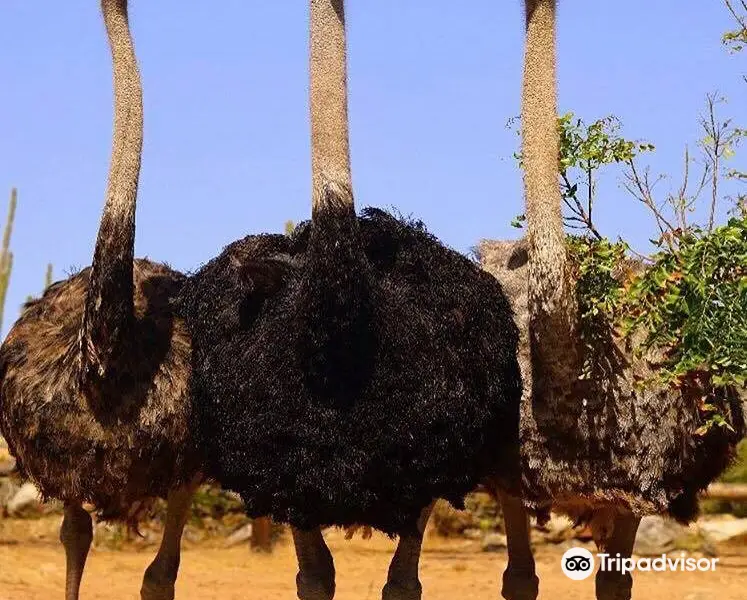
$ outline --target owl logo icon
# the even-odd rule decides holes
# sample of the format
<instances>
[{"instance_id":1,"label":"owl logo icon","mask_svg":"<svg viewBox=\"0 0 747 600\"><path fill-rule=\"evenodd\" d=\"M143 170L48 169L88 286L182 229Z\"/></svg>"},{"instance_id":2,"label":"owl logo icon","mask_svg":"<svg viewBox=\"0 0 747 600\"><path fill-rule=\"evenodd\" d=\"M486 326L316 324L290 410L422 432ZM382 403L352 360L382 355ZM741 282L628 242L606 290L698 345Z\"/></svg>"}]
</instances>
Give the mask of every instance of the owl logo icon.
<instances>
[{"instance_id":1,"label":"owl logo icon","mask_svg":"<svg viewBox=\"0 0 747 600\"><path fill-rule=\"evenodd\" d=\"M564 574L571 579L579 581L587 578L593 573L595 564L594 557L590 551L584 548L571 548L564 553L561 559L561 568Z\"/></svg>"}]
</instances>

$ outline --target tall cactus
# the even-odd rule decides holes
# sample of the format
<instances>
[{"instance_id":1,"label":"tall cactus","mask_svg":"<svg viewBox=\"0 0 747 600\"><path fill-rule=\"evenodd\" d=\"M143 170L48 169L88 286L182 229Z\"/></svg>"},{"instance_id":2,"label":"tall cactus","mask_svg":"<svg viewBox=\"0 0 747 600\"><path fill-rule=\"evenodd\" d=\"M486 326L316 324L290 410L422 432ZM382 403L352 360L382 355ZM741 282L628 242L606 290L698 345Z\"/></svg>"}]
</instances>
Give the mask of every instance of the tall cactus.
<instances>
[{"instance_id":1,"label":"tall cactus","mask_svg":"<svg viewBox=\"0 0 747 600\"><path fill-rule=\"evenodd\" d=\"M52 263L48 263L47 268L45 274L45 283L43 288L42 293L52 284L53 280L53 267ZM32 295L28 295L26 298L26 303L33 301L36 297Z\"/></svg>"},{"instance_id":2,"label":"tall cactus","mask_svg":"<svg viewBox=\"0 0 747 600\"><path fill-rule=\"evenodd\" d=\"M17 202L17 192L16 188L12 188L10 198L9 208L0 250L0 328L2 327L4 308L13 262L13 255L10 251L10 244Z\"/></svg>"},{"instance_id":3,"label":"tall cactus","mask_svg":"<svg viewBox=\"0 0 747 600\"><path fill-rule=\"evenodd\" d=\"M53 280L53 267L52 263L48 263L46 272L45 277L45 283L44 290L45 290L52 284Z\"/></svg>"}]
</instances>

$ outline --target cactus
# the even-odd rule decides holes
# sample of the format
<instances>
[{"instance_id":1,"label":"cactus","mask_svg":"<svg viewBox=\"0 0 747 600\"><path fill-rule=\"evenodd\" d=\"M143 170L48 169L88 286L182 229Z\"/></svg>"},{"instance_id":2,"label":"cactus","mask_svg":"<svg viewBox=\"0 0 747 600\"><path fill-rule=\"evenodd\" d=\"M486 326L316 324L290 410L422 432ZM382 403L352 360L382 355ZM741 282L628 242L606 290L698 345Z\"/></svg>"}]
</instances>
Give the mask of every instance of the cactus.
<instances>
[{"instance_id":1,"label":"cactus","mask_svg":"<svg viewBox=\"0 0 747 600\"><path fill-rule=\"evenodd\" d=\"M11 192L9 208L0 250L0 329L2 326L4 307L13 263L13 255L10 251L10 244L17 202L17 191L14 187Z\"/></svg>"},{"instance_id":2,"label":"cactus","mask_svg":"<svg viewBox=\"0 0 747 600\"><path fill-rule=\"evenodd\" d=\"M53 282L53 265L50 263L48 263L45 275L45 282L42 294ZM26 304L32 301L37 298L32 295L28 295L26 298Z\"/></svg>"},{"instance_id":3,"label":"cactus","mask_svg":"<svg viewBox=\"0 0 747 600\"><path fill-rule=\"evenodd\" d=\"M291 220L287 220L285 223L284 227L285 235L290 236L293 232L295 228L295 223Z\"/></svg>"},{"instance_id":4,"label":"cactus","mask_svg":"<svg viewBox=\"0 0 747 600\"><path fill-rule=\"evenodd\" d=\"M44 290L46 290L53 282L53 267L52 263L48 263L46 272L45 277L45 283Z\"/></svg>"}]
</instances>

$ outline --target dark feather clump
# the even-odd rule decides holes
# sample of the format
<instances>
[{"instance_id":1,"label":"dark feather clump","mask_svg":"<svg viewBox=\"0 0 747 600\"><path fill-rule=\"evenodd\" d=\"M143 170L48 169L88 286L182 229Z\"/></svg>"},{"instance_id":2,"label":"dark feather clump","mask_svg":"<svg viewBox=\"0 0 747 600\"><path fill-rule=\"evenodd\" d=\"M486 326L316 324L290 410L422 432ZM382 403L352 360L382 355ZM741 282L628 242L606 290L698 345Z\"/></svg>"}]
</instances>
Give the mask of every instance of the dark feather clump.
<instances>
[{"instance_id":1,"label":"dark feather clump","mask_svg":"<svg viewBox=\"0 0 747 600\"><path fill-rule=\"evenodd\" d=\"M358 218L341 215L315 216L314 223L302 223L291 236L253 235L232 244L186 282L177 305L192 334L195 431L207 459L207 472L242 495L251 516L268 515L299 527L366 524L393 535L413 528L421 510L439 496L460 507L464 496L486 477L498 477L509 490L518 485L518 430L521 381L516 355L518 335L511 310L499 283L467 258L445 247L419 223L398 219L381 210L367 209Z\"/></svg>"}]
</instances>

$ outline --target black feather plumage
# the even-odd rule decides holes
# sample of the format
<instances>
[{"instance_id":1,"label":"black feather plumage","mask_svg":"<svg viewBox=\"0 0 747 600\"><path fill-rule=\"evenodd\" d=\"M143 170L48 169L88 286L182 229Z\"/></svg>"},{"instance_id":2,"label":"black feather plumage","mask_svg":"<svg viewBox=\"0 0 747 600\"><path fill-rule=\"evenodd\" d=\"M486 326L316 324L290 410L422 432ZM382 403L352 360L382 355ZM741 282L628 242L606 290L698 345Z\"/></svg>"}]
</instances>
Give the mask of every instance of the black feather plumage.
<instances>
[{"instance_id":1,"label":"black feather plumage","mask_svg":"<svg viewBox=\"0 0 747 600\"><path fill-rule=\"evenodd\" d=\"M394 217L378 209L366 209L361 216L315 215L314 222L301 224L292 235L256 235L235 242L190 278L180 294L177 310L186 320L193 336L193 382L196 400L195 427L209 474L242 495L251 516L268 515L301 528L323 525L367 524L393 535L412 528L421 510L439 496L460 507L465 496L485 477L497 477L510 490L519 482L518 439L521 381L517 358L518 333L510 307L499 283L472 261L444 246L419 223Z\"/></svg>"}]
</instances>

